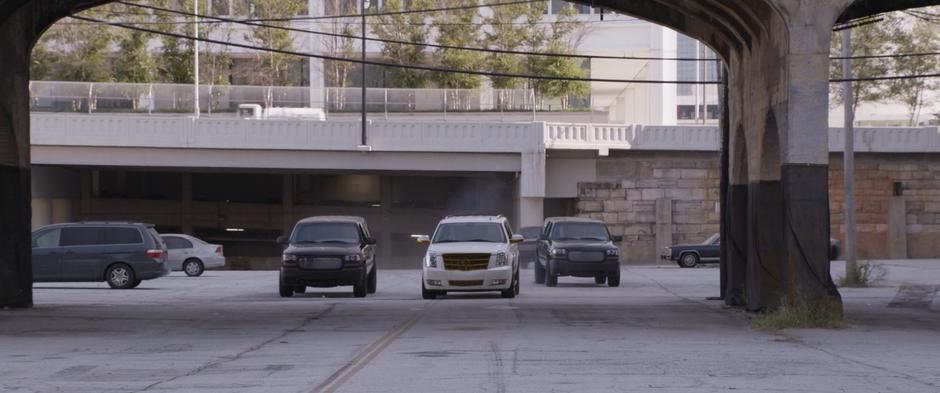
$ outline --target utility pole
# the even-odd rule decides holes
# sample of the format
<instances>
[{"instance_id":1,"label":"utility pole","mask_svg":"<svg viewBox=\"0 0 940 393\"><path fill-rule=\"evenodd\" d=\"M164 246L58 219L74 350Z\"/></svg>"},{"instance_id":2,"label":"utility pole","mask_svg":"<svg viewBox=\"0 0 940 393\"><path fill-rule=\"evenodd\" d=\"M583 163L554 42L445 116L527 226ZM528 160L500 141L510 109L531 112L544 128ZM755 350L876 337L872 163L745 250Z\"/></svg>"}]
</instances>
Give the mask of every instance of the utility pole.
<instances>
[{"instance_id":1,"label":"utility pole","mask_svg":"<svg viewBox=\"0 0 940 393\"><path fill-rule=\"evenodd\" d=\"M852 78L851 47L851 29L846 29L842 31L843 73L843 78L848 79L844 83L844 140L845 144L843 156L844 160L844 196L843 200L845 236L844 253L846 262L845 269L846 282L851 286L859 282L856 255L855 199L854 172L854 90L853 82L847 81Z\"/></svg>"},{"instance_id":2,"label":"utility pole","mask_svg":"<svg viewBox=\"0 0 940 393\"><path fill-rule=\"evenodd\" d=\"M193 109L195 118L200 118L199 90L199 55L200 41L198 40L199 36L199 0L194 0L194 35L197 39L193 41L194 55L194 102Z\"/></svg>"},{"instance_id":3,"label":"utility pole","mask_svg":"<svg viewBox=\"0 0 940 393\"><path fill-rule=\"evenodd\" d=\"M367 75L366 70L366 18L366 10L368 5L367 0L361 0L361 55L363 63L361 65L361 146L367 146L367 104L366 93L367 95L366 80Z\"/></svg>"}]
</instances>

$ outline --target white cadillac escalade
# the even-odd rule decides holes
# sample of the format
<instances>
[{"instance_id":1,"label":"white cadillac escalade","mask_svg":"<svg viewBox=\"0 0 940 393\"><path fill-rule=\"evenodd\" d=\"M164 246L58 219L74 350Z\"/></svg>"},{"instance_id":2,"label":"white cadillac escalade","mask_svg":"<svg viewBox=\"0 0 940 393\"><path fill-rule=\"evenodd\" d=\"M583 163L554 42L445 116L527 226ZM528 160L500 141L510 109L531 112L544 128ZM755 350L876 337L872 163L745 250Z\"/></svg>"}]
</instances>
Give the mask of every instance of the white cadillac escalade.
<instances>
[{"instance_id":1,"label":"white cadillac escalade","mask_svg":"<svg viewBox=\"0 0 940 393\"><path fill-rule=\"evenodd\" d=\"M500 291L503 298L514 298L519 292L519 267L517 243L523 240L522 235L513 235L507 219L502 216L448 216L439 223L432 237L421 235L415 236L419 244L430 244L423 260L422 293L424 299L433 299L448 292Z\"/></svg>"}]
</instances>

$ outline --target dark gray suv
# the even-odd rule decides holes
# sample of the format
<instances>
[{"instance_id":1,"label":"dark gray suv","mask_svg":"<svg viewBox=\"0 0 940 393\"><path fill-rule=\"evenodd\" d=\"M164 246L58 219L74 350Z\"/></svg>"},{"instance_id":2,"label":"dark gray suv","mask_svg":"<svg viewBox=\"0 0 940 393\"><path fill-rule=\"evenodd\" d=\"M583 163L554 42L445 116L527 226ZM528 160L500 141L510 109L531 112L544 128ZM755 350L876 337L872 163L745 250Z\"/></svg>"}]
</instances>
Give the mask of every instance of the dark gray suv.
<instances>
[{"instance_id":1,"label":"dark gray suv","mask_svg":"<svg viewBox=\"0 0 940 393\"><path fill-rule=\"evenodd\" d=\"M167 260L167 248L152 225L126 222L83 222L48 225L35 230L32 235L33 282L91 282L106 281L112 288L119 289L135 288L144 280L155 279L169 274L170 270Z\"/></svg>"}]
</instances>

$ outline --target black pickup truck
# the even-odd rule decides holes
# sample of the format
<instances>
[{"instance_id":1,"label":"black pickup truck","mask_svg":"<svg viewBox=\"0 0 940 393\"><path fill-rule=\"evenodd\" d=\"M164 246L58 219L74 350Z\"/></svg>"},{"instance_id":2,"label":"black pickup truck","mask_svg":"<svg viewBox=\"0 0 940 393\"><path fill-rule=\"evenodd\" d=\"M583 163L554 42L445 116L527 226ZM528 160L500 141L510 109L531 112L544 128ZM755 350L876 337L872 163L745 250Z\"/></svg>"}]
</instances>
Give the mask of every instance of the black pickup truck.
<instances>
[{"instance_id":1,"label":"black pickup truck","mask_svg":"<svg viewBox=\"0 0 940 393\"><path fill-rule=\"evenodd\" d=\"M675 261L681 268L691 268L703 263L716 263L720 262L720 238L719 234L714 234L703 242L699 244L695 244L675 245L670 247L666 247L661 257L661 259ZM840 244L838 240L830 239L830 246L829 259L833 260L837 259L840 253Z\"/></svg>"},{"instance_id":2,"label":"black pickup truck","mask_svg":"<svg viewBox=\"0 0 940 393\"><path fill-rule=\"evenodd\" d=\"M539 238L537 248L537 259L535 265L535 283L544 283L550 287L557 286L558 276L594 277L596 285L607 283L610 287L620 286L620 249L613 243L622 241L622 236L610 236L608 228L603 222L586 218L556 217L546 219Z\"/></svg>"}]
</instances>

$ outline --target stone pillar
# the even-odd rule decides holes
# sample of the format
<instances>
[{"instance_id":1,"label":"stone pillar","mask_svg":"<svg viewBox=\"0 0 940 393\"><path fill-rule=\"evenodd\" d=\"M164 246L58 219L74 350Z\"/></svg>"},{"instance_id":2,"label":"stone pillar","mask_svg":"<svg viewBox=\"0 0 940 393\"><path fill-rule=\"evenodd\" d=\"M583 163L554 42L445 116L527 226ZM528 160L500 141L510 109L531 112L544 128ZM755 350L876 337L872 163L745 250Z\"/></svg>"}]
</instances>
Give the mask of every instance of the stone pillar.
<instances>
[{"instance_id":1,"label":"stone pillar","mask_svg":"<svg viewBox=\"0 0 940 393\"><path fill-rule=\"evenodd\" d=\"M896 196L891 198L889 202L888 217L887 242L888 246L889 258L894 259L905 259L908 257L907 248L906 200L902 197Z\"/></svg>"},{"instance_id":2,"label":"stone pillar","mask_svg":"<svg viewBox=\"0 0 940 393\"><path fill-rule=\"evenodd\" d=\"M0 308L9 307L21 308L32 306L31 226L31 192L30 171L28 85L29 58L32 32L34 20L25 5L18 9L8 2L0 5L0 76L0 117L0 218L0 297Z\"/></svg>"},{"instance_id":3,"label":"stone pillar","mask_svg":"<svg viewBox=\"0 0 940 393\"><path fill-rule=\"evenodd\" d=\"M673 204L673 200L669 198L656 199L655 212L655 249L652 255L657 258L663 252L664 248L669 247L673 245L673 221L672 216Z\"/></svg>"}]
</instances>

